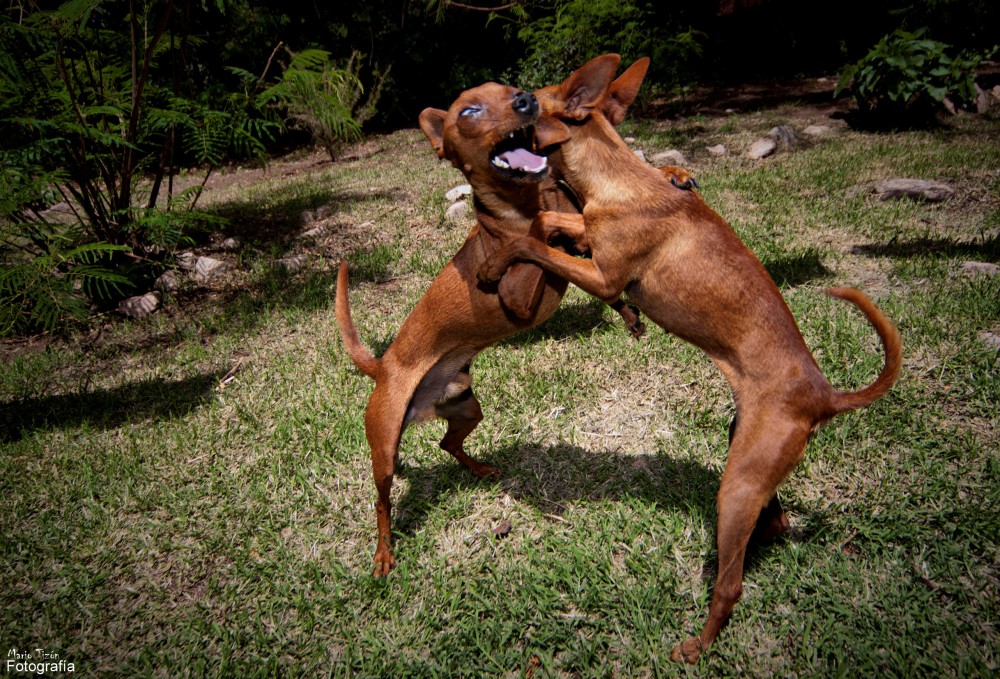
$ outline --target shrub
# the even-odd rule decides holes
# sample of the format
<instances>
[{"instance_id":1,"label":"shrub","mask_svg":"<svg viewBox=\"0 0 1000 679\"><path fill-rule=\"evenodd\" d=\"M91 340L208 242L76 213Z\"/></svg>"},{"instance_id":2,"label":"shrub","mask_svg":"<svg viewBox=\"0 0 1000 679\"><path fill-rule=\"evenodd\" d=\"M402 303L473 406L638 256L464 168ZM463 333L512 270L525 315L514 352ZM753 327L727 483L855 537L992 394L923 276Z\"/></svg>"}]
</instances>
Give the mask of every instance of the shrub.
<instances>
[{"instance_id":1,"label":"shrub","mask_svg":"<svg viewBox=\"0 0 1000 679\"><path fill-rule=\"evenodd\" d=\"M959 107L975 102L976 93L974 81L975 69L982 57L963 53L953 57L947 55L948 45L924 37L925 28L912 33L899 30L882 38L862 59L846 68L835 92L835 96L846 90L853 96L863 119L888 124L919 124L931 122L947 96Z\"/></svg>"}]
</instances>

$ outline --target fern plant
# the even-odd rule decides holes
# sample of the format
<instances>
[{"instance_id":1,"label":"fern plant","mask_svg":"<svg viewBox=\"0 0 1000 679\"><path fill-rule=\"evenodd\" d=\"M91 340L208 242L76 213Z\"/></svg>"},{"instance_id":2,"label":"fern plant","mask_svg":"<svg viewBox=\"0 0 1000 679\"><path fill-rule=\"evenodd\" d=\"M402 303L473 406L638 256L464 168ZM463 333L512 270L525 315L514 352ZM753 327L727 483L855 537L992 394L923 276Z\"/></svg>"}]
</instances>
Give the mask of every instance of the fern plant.
<instances>
[{"instance_id":1,"label":"fern plant","mask_svg":"<svg viewBox=\"0 0 1000 679\"><path fill-rule=\"evenodd\" d=\"M4 267L0 290L0 334L36 328L50 329L81 316L95 303L111 303L132 284L149 281L177 246L190 240L190 232L220 223L195 211L201 188L173 195L176 151L212 169L234 149L259 157L265 156L264 138L281 124L273 112L259 110L246 92L233 92L211 99L203 93L180 97L185 61L181 46L197 41L186 33L189 23L168 0L124 4L87 0L71 0L50 11L33 4L23 7L23 15L0 14L0 225L0 263ZM66 211L55 218L46 209L59 202Z\"/></svg>"},{"instance_id":2,"label":"fern plant","mask_svg":"<svg viewBox=\"0 0 1000 679\"><path fill-rule=\"evenodd\" d=\"M290 125L308 131L314 142L323 147L332 159L336 158L343 142L360 139L362 125L353 117L351 109L363 88L355 72L334 67L330 62L328 52L314 48L291 54L291 59L277 82L263 89L255 98L254 102L258 109L276 107L284 110L284 117Z\"/></svg>"},{"instance_id":3,"label":"fern plant","mask_svg":"<svg viewBox=\"0 0 1000 679\"><path fill-rule=\"evenodd\" d=\"M53 246L47 253L14 257L9 250L0 268L0 336L37 330L52 331L73 321L82 321L90 315L92 300L104 300L123 293L132 283L127 277L110 269L106 262L115 255L127 252L128 247L104 243L90 243L64 249Z\"/></svg>"}]
</instances>

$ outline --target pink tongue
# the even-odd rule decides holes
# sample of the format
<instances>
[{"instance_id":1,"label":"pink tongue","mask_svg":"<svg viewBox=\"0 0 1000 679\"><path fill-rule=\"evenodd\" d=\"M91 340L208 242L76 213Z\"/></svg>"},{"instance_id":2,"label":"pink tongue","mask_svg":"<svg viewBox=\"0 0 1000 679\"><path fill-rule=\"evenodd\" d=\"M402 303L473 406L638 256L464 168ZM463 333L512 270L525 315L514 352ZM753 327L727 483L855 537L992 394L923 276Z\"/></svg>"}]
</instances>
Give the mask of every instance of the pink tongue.
<instances>
[{"instance_id":1,"label":"pink tongue","mask_svg":"<svg viewBox=\"0 0 1000 679\"><path fill-rule=\"evenodd\" d=\"M531 172L537 172L545 168L547 164L546 158L536 155L526 149L520 148L505 152L499 156L513 169Z\"/></svg>"}]
</instances>

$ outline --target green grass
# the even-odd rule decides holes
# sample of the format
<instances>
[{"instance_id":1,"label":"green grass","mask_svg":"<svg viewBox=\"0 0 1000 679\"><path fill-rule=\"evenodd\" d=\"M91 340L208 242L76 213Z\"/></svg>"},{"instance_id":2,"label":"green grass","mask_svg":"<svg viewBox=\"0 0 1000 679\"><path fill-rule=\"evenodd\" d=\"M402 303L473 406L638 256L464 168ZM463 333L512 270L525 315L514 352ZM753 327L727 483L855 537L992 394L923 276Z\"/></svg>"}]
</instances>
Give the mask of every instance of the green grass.
<instances>
[{"instance_id":1,"label":"green grass","mask_svg":"<svg viewBox=\"0 0 1000 679\"><path fill-rule=\"evenodd\" d=\"M332 308L337 265L345 256L351 264L351 301L361 337L380 354L434 275L461 243L470 225L444 222L444 191L463 180L413 130L371 139L338 164L289 159L261 175L216 186L205 199L247 243L224 278L178 292L163 310L142 323L113 319L64 339L35 338L0 349L0 643L3 649L45 649L73 662L83 675L300 676L990 676L999 669L1000 451L998 355L981 334L1000 333L1000 276L967 275L961 261L1000 262L998 123L967 115L940 131L866 135L839 126L831 137L757 163L737 152L795 108L674 124L643 120L627 128L648 151L675 144L686 153L706 199L754 249L780 285L821 367L838 388L856 388L871 381L882 365L878 339L858 312L820 293L827 285L861 286L897 322L904 339L904 374L889 396L863 411L839 417L817 435L780 494L794 524L790 538L749 554L744 596L718 641L692 669L673 665L668 652L704 622L715 571L715 495L724 464L732 397L717 370L696 350L652 327L640 343L632 340L613 313L574 289L549 323L483 352L473 368L486 418L467 443L474 456L504 468L500 482L476 480L437 447L443 424L411 428L403 436L395 513L397 570L381 581L370 577L376 517L362 413L372 384L355 370L340 345ZM892 175L940 179L957 185L957 199L937 205L877 201L865 188ZM301 211L326 207L321 236L299 240ZM288 253L309 255L307 268L291 273L270 264ZM709 158L703 147L723 141L731 155ZM506 520L513 526L504 539L491 535Z\"/></svg>"}]
</instances>

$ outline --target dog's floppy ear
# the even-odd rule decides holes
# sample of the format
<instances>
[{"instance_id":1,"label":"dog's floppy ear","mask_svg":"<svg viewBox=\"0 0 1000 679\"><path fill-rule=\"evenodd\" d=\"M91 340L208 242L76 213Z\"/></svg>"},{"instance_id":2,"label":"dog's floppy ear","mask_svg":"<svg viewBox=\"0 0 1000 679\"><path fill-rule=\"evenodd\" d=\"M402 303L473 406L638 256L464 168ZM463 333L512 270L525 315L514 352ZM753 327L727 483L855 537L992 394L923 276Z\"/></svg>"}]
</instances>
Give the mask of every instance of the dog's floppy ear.
<instances>
[{"instance_id":1,"label":"dog's floppy ear","mask_svg":"<svg viewBox=\"0 0 1000 679\"><path fill-rule=\"evenodd\" d=\"M443 144L443 127L447 116L447 112L443 110L431 108L425 108L419 116L419 124L421 129L430 141L436 153L439 158L444 158L445 154Z\"/></svg>"},{"instance_id":2,"label":"dog's floppy ear","mask_svg":"<svg viewBox=\"0 0 1000 679\"><path fill-rule=\"evenodd\" d=\"M622 123L628 110L638 93L648 69L650 61L649 57L642 57L634 62L624 73L612 82L607 96L601 106L601 111L613 126L617 126Z\"/></svg>"},{"instance_id":3,"label":"dog's floppy ear","mask_svg":"<svg viewBox=\"0 0 1000 679\"><path fill-rule=\"evenodd\" d=\"M564 117L580 120L586 119L594 108L599 105L609 89L620 62L620 56L616 54L607 54L592 59L570 75L560 86L560 97L564 103L563 112Z\"/></svg>"}]
</instances>

